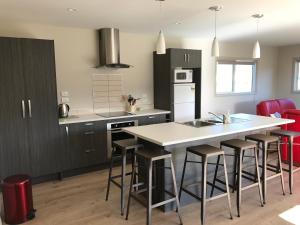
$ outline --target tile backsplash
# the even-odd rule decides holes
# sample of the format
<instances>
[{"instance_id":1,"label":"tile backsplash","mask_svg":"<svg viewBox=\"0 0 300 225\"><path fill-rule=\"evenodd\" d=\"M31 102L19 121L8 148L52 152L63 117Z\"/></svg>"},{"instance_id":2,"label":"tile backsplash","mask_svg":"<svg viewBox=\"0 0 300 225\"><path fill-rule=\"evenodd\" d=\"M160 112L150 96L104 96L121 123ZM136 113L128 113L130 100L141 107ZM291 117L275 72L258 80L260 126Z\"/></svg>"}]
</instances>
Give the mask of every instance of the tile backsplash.
<instances>
[{"instance_id":1,"label":"tile backsplash","mask_svg":"<svg viewBox=\"0 0 300 225\"><path fill-rule=\"evenodd\" d=\"M93 74L92 77L92 91L93 107L93 111L97 113L101 112L116 111L121 111L125 110L126 106L125 101L123 98L123 84L122 75L120 74Z\"/></svg>"}]
</instances>

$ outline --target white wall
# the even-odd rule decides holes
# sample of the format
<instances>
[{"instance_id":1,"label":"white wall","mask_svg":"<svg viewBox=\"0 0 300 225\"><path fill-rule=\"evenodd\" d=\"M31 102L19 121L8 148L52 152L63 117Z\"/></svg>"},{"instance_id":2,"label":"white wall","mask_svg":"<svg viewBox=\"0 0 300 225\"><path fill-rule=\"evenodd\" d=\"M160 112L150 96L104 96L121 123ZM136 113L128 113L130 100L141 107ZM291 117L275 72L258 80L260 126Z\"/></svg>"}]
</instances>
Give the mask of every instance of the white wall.
<instances>
[{"instance_id":1,"label":"white wall","mask_svg":"<svg viewBox=\"0 0 300 225\"><path fill-rule=\"evenodd\" d=\"M295 45L291 46L279 47L278 67L278 71L277 78L278 82L276 92L276 97L281 98L288 97L293 99L296 103L299 109L300 105L300 94L292 92L293 72L293 66L294 58L296 57L300 57L300 45Z\"/></svg>"},{"instance_id":2,"label":"white wall","mask_svg":"<svg viewBox=\"0 0 300 225\"><path fill-rule=\"evenodd\" d=\"M71 100L70 105L74 113L92 112L92 96L91 75L94 73L104 73L111 74L120 73L123 77L123 90L124 94L132 94L143 99L140 103L141 108L146 108L153 107L153 82L152 53L154 49L157 34L150 35L127 33L120 33L121 49L121 62L130 64L134 66L133 68L119 70L103 69L94 69L93 67L98 64L97 36L97 32L93 30L61 27L31 24L0 24L0 36L7 36L26 37L35 38L54 39L55 43L57 75L58 96L61 91L69 91ZM232 112L242 112L255 113L255 106L258 101L262 99L272 98L274 95L277 59L278 52L277 48L267 47L262 47L262 57L259 63L257 81L257 91L255 95L247 95L220 97L215 95L215 59L210 56L210 52L211 40L176 38L166 37L168 47L203 49L202 72L202 115L205 115L208 111L219 112L224 112L228 110ZM250 58L252 51L252 44L225 43L221 43L221 56Z\"/></svg>"}]
</instances>

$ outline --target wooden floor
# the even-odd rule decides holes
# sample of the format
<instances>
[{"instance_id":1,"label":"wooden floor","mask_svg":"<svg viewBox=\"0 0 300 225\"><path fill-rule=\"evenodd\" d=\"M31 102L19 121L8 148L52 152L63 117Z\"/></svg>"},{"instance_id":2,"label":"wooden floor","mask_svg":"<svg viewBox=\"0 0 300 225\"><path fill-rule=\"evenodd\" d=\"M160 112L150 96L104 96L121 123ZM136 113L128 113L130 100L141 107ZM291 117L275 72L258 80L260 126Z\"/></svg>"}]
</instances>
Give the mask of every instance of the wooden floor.
<instances>
[{"instance_id":1,"label":"wooden floor","mask_svg":"<svg viewBox=\"0 0 300 225\"><path fill-rule=\"evenodd\" d=\"M36 218L25 224L30 225L116 225L120 224L133 225L140 225L145 224L146 210L138 203L133 200L129 220L125 221L119 212L119 189L112 185L111 193L111 197L107 203L104 199L105 198L107 171L105 170L69 178L62 181L51 182L35 185L33 189L34 195L34 203L37 210ZM224 224L262 225L291 224L278 217L279 214L297 205L300 205L300 171L295 177L295 190L293 195L288 194L284 196L281 194L280 181L276 179L269 182L269 192L267 205L264 208L260 207L258 199L257 188L250 189L243 192L242 207L242 211L240 219L236 217L236 212L234 207L234 220L229 220L225 197L211 202L207 203L207 224L215 225ZM182 208L183 223L187 225L200 224L199 216L200 208L200 203L195 203ZM162 224L166 225L171 224L178 224L177 216L175 212L164 213L158 210L154 210L153 215L153 224ZM233 206L235 206L235 197L232 193L232 200Z\"/></svg>"}]
</instances>

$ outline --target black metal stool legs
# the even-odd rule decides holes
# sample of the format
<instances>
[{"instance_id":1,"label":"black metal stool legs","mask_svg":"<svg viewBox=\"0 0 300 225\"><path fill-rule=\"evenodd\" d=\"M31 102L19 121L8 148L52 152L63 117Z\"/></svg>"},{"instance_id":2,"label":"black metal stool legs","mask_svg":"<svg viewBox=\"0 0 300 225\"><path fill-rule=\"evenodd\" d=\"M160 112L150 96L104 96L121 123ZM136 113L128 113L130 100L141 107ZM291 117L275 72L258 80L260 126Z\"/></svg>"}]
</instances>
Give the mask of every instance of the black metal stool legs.
<instances>
[{"instance_id":1,"label":"black metal stool legs","mask_svg":"<svg viewBox=\"0 0 300 225\"><path fill-rule=\"evenodd\" d=\"M183 184L185 173L186 168L187 160L188 153L186 151L185 157L183 169L181 181L180 185L179 196L179 201L181 198Z\"/></svg>"},{"instance_id":2,"label":"black metal stool legs","mask_svg":"<svg viewBox=\"0 0 300 225\"><path fill-rule=\"evenodd\" d=\"M213 182L211 191L210 196L211 198L213 195L214 190L216 183L217 175L219 166L220 158L220 154L217 158L216 168L215 169Z\"/></svg>"},{"instance_id":3,"label":"black metal stool legs","mask_svg":"<svg viewBox=\"0 0 300 225\"><path fill-rule=\"evenodd\" d=\"M283 195L285 195L285 191L284 180L283 173L282 162L281 155L280 146L280 142L277 142L277 149L278 159L278 163L280 172L281 176L280 174L281 179L281 183Z\"/></svg>"}]
</instances>

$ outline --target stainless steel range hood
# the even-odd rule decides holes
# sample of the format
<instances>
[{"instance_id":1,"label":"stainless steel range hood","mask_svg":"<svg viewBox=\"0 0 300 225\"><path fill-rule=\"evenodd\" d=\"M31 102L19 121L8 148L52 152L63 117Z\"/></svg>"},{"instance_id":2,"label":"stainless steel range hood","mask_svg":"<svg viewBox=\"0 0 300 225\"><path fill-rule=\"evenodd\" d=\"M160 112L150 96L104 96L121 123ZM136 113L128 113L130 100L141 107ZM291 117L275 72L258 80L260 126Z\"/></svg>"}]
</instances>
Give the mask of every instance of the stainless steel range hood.
<instances>
[{"instance_id":1,"label":"stainless steel range hood","mask_svg":"<svg viewBox=\"0 0 300 225\"><path fill-rule=\"evenodd\" d=\"M120 46L119 33L119 29L113 28L103 28L98 30L99 34L99 50L100 64L98 67L120 68L127 68L131 67L130 65L126 64L120 63Z\"/></svg>"}]
</instances>

